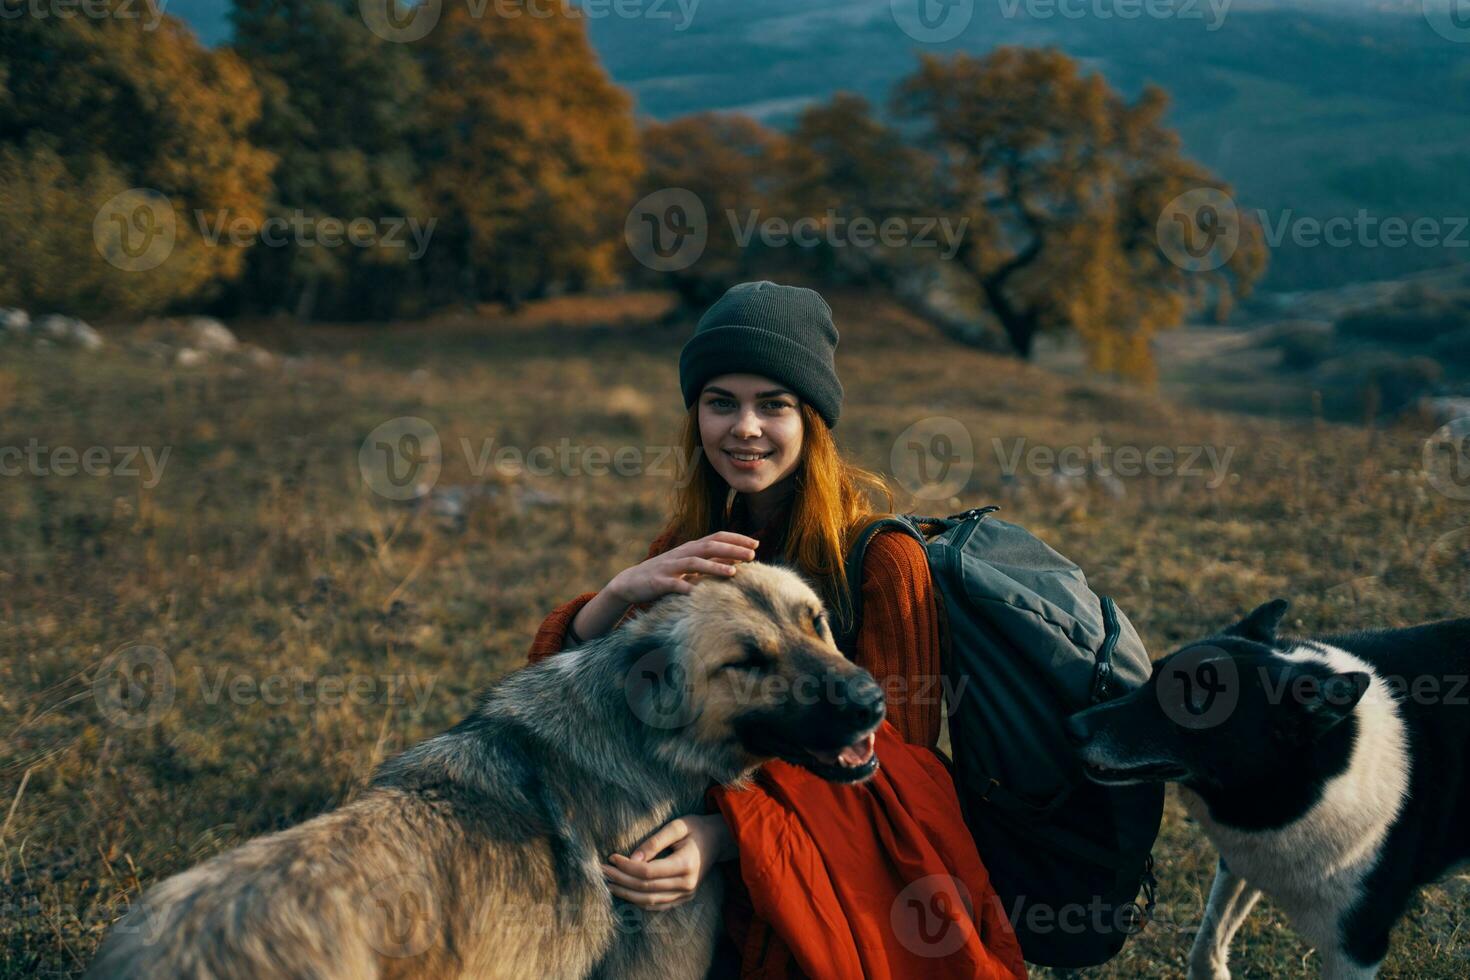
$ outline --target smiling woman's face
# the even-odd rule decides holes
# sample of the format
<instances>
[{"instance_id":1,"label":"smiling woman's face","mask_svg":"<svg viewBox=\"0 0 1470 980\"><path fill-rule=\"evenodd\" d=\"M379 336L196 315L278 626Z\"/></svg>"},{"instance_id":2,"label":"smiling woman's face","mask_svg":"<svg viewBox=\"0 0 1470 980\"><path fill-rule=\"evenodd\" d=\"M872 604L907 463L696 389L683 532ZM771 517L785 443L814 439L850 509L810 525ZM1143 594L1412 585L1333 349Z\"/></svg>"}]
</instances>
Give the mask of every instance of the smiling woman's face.
<instances>
[{"instance_id":1,"label":"smiling woman's face","mask_svg":"<svg viewBox=\"0 0 1470 980\"><path fill-rule=\"evenodd\" d=\"M702 447L711 464L733 489L744 494L756 493L780 481L794 471L799 463L803 436L803 425L798 396L779 383L762 376L750 374L726 374L711 379L700 392L698 416ZM759 461L745 462L736 456L759 455Z\"/></svg>"}]
</instances>

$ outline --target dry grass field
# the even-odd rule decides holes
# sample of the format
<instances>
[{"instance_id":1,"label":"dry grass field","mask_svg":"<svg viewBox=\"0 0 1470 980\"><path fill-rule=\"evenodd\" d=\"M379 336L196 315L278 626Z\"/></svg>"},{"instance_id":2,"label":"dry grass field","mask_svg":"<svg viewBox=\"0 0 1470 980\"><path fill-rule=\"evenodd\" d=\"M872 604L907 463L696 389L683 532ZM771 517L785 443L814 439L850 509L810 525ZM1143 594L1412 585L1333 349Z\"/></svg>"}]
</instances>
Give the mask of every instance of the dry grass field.
<instances>
[{"instance_id":1,"label":"dry grass field","mask_svg":"<svg viewBox=\"0 0 1470 980\"><path fill-rule=\"evenodd\" d=\"M242 336L295 359L272 368L161 366L113 344L101 353L8 349L0 353L0 447L48 447L48 462L0 478L0 978L72 976L83 968L105 928L146 885L253 836L285 827L351 798L379 760L459 720L479 689L522 662L533 632L549 608L641 559L662 518L676 469L665 455L682 421L675 362L690 324L662 323L657 296L621 300L556 300L524 312L381 326L240 325ZM951 347L906 315L859 295L835 295L846 402L837 441L868 468L895 475L899 510L946 513L993 502L1084 566L1097 590L1114 595L1158 656L1275 595L1294 600L1288 624L1297 631L1399 624L1470 613L1470 506L1424 474L1424 443L1434 426L1410 421L1380 431L1214 412L1124 387ZM1172 797L1160 843L1160 919L1097 977L1180 977L1215 856ZM1428 889L1399 929L1385 977L1470 975L1470 876ZM358 452L377 425L407 415L430 422L444 450L435 490L419 507L386 499L362 479ZM973 439L973 473L953 500L917 500L901 489L892 447L910 424L939 415L957 420ZM1033 449L1089 445L1170 449L1175 461L1158 472L1101 481L1053 475L1042 460L1007 476L1001 460ZM1267 903L1254 914L1236 945L1237 977L1315 977L1319 961ZM119 473L72 473L56 448L103 449ZM116 701L119 656L132 658L135 697ZM603 471L584 452L599 447L630 462ZM521 470L495 454L506 447L529 461Z\"/></svg>"}]
</instances>

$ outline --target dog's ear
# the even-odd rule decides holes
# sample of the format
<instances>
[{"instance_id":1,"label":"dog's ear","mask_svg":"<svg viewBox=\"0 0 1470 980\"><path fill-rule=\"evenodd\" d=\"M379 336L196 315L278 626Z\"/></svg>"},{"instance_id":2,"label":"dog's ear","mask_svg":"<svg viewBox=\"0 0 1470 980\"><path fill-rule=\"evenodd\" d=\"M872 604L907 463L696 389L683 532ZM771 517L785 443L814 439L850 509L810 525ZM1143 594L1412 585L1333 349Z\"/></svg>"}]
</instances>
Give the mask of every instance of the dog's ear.
<instances>
[{"instance_id":1,"label":"dog's ear","mask_svg":"<svg viewBox=\"0 0 1470 980\"><path fill-rule=\"evenodd\" d=\"M1245 639L1268 644L1275 641L1279 625L1289 607L1289 602L1281 597L1259 606L1241 620L1223 630L1221 635L1238 636Z\"/></svg>"},{"instance_id":2,"label":"dog's ear","mask_svg":"<svg viewBox=\"0 0 1470 980\"><path fill-rule=\"evenodd\" d=\"M1368 689L1371 679L1369 674L1358 670L1332 674L1310 687L1300 702L1300 706L1307 720L1310 734L1315 737L1320 737L1350 716Z\"/></svg>"}]
</instances>

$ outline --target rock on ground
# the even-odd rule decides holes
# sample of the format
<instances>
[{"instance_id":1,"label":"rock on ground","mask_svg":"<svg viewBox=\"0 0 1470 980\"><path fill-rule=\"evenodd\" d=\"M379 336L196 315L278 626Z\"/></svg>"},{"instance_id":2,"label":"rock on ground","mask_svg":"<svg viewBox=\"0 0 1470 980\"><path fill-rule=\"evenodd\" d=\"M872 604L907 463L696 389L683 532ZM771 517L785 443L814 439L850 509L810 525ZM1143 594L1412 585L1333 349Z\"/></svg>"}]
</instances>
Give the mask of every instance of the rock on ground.
<instances>
[{"instance_id":1,"label":"rock on ground","mask_svg":"<svg viewBox=\"0 0 1470 980\"><path fill-rule=\"evenodd\" d=\"M88 350L96 350L104 346L103 338L95 329L80 319L57 314L50 314L38 318L31 323L30 332L32 336L45 339L59 345L77 347Z\"/></svg>"}]
</instances>

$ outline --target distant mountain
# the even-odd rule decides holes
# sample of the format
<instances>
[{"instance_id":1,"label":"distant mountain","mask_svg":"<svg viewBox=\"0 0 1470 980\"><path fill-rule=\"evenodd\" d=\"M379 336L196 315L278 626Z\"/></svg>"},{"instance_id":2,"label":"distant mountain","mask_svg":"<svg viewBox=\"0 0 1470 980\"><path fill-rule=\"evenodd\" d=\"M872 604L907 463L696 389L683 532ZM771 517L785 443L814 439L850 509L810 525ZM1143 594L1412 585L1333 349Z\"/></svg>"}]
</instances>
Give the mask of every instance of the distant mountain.
<instances>
[{"instance_id":1,"label":"distant mountain","mask_svg":"<svg viewBox=\"0 0 1470 980\"><path fill-rule=\"evenodd\" d=\"M1149 81L1163 86L1174 98L1171 120L1193 155L1233 184L1242 207L1265 209L1269 229L1281 232L1267 284L1281 289L1329 286L1362 278L1379 279L1470 258L1470 231L1437 248L1391 247L1357 230L1346 247L1292 244L1300 217L1341 218L1374 225L1388 218L1432 218L1441 238L1454 238L1454 219L1470 214L1470 186L1463 165L1470 156L1470 26L1458 44L1437 33L1422 7L1450 0L1136 0L1130 9L1176 11L1175 17L1123 17L1111 0L972 0L973 15L959 36L941 43L920 43L900 29L894 10L919 0L596 0L587 5L591 37L614 78L634 92L641 113L659 119L705 109L747 112L774 125L788 124L803 107L841 90L858 91L883 106L894 82L914 69L920 52L985 51L1002 44L1053 45L1075 56L1130 94ZM171 0L167 9L191 22L208 42L227 36L227 0ZM617 17L611 11L632 8L644 16Z\"/></svg>"}]
</instances>

